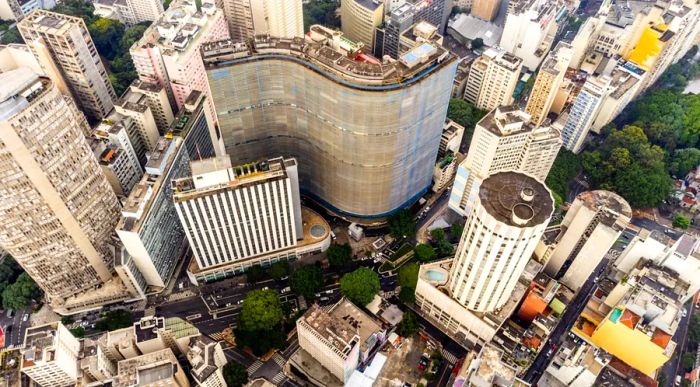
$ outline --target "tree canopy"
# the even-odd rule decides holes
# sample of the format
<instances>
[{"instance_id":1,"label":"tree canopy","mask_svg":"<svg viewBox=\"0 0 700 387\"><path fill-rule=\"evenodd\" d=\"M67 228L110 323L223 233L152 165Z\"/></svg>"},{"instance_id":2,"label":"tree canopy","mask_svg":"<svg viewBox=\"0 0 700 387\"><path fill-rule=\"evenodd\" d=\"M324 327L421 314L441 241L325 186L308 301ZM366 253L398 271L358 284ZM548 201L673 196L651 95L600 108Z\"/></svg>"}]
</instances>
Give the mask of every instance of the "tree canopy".
<instances>
[{"instance_id":1,"label":"tree canopy","mask_svg":"<svg viewBox=\"0 0 700 387\"><path fill-rule=\"evenodd\" d=\"M419 324L416 315L412 311L408 311L403 314L402 320L399 323L397 327L397 333L403 337L407 337L411 336L416 333L419 329Z\"/></svg>"},{"instance_id":2,"label":"tree canopy","mask_svg":"<svg viewBox=\"0 0 700 387\"><path fill-rule=\"evenodd\" d=\"M128 327L133 325L133 318L132 313L127 310L121 309L117 309L104 313L104 317L97 321L95 328L102 331L110 331Z\"/></svg>"},{"instance_id":3,"label":"tree canopy","mask_svg":"<svg viewBox=\"0 0 700 387\"><path fill-rule=\"evenodd\" d=\"M672 221L672 226L676 228L682 229L684 230L689 228L690 224L690 219L687 217L681 214L675 214Z\"/></svg>"},{"instance_id":4,"label":"tree canopy","mask_svg":"<svg viewBox=\"0 0 700 387\"><path fill-rule=\"evenodd\" d=\"M487 112L479 109L469 103L463 99L459 98L454 98L449 101L447 116L458 124L464 126L465 130L463 140L468 144L470 143L473 133L475 125L485 116Z\"/></svg>"},{"instance_id":5,"label":"tree canopy","mask_svg":"<svg viewBox=\"0 0 700 387\"><path fill-rule=\"evenodd\" d=\"M42 295L42 292L26 272L22 272L17 278L15 282L10 285L6 286L2 292L2 301L4 309L10 309L14 310L26 308L28 306L34 301L38 301Z\"/></svg>"},{"instance_id":6,"label":"tree canopy","mask_svg":"<svg viewBox=\"0 0 700 387\"><path fill-rule=\"evenodd\" d=\"M639 208L656 207L669 195L672 185L671 179L668 175L665 163L665 153L662 148L649 142L648 138L641 127L629 125L620 130L613 129L601 145L595 151L588 151L583 154L583 166L586 172L590 176L594 186L616 192L625 198L632 207Z\"/></svg>"},{"instance_id":7,"label":"tree canopy","mask_svg":"<svg viewBox=\"0 0 700 387\"><path fill-rule=\"evenodd\" d=\"M348 244L333 244L327 249L326 253L330 266L338 268L339 267L344 267L352 262L352 247Z\"/></svg>"},{"instance_id":8,"label":"tree canopy","mask_svg":"<svg viewBox=\"0 0 700 387\"><path fill-rule=\"evenodd\" d=\"M238 327L243 330L249 331L262 330L271 330L280 324L283 318L283 314L279 298L277 292L272 290L253 290L246 295L241 310L239 318Z\"/></svg>"},{"instance_id":9,"label":"tree canopy","mask_svg":"<svg viewBox=\"0 0 700 387\"><path fill-rule=\"evenodd\" d=\"M433 229L430 233L432 245L434 246L438 257L444 257L450 255L453 251L453 247L451 243L447 240L444 229Z\"/></svg>"},{"instance_id":10,"label":"tree canopy","mask_svg":"<svg viewBox=\"0 0 700 387\"><path fill-rule=\"evenodd\" d=\"M436 257L436 253L434 248L427 244L417 244L414 249L415 255L418 260L422 262L426 262L430 261Z\"/></svg>"},{"instance_id":11,"label":"tree canopy","mask_svg":"<svg viewBox=\"0 0 700 387\"><path fill-rule=\"evenodd\" d=\"M563 148L559 152L546 179L546 184L551 190L558 205L562 204L566 201L569 191L569 184L582 170L581 160L579 156Z\"/></svg>"},{"instance_id":12,"label":"tree canopy","mask_svg":"<svg viewBox=\"0 0 700 387\"><path fill-rule=\"evenodd\" d=\"M320 268L315 265L305 265L294 271L290 277L290 286L293 292L298 295L307 298L311 298L319 291L323 284L323 276Z\"/></svg>"},{"instance_id":13,"label":"tree canopy","mask_svg":"<svg viewBox=\"0 0 700 387\"><path fill-rule=\"evenodd\" d=\"M360 268L343 276L340 281L340 285L341 293L353 302L361 306L369 304L380 289L379 275L370 269L366 268Z\"/></svg>"},{"instance_id":14,"label":"tree canopy","mask_svg":"<svg viewBox=\"0 0 700 387\"><path fill-rule=\"evenodd\" d=\"M246 367L235 361L231 361L225 365L222 370L224 379L228 387L242 387L248 383L248 373Z\"/></svg>"},{"instance_id":15,"label":"tree canopy","mask_svg":"<svg viewBox=\"0 0 700 387\"><path fill-rule=\"evenodd\" d=\"M338 2L333 0L310 0L303 3L304 30L308 31L310 26L316 24L320 24L330 28L339 29L341 25L340 19L336 14L336 10L338 6Z\"/></svg>"},{"instance_id":16,"label":"tree canopy","mask_svg":"<svg viewBox=\"0 0 700 387\"><path fill-rule=\"evenodd\" d=\"M417 282L418 275L420 267L417 263L407 263L400 267L398 274L398 285L402 287L409 287L415 289Z\"/></svg>"},{"instance_id":17,"label":"tree canopy","mask_svg":"<svg viewBox=\"0 0 700 387\"><path fill-rule=\"evenodd\" d=\"M285 260L272 264L269 270L269 273L272 278L278 281L285 277L289 275L289 263Z\"/></svg>"},{"instance_id":18,"label":"tree canopy","mask_svg":"<svg viewBox=\"0 0 700 387\"><path fill-rule=\"evenodd\" d=\"M417 230L417 226L414 218L409 209L402 209L390 216L388 220L389 229L392 236L396 238L410 238L416 235Z\"/></svg>"}]
</instances>

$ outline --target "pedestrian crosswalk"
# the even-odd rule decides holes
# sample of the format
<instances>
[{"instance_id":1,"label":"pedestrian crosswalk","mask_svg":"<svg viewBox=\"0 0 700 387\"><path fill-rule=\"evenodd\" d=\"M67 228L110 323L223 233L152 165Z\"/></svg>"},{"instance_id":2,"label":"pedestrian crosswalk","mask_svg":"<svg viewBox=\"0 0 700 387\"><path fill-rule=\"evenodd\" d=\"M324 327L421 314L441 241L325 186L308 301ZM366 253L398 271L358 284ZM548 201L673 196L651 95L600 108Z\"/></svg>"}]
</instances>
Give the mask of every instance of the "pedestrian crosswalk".
<instances>
[{"instance_id":1,"label":"pedestrian crosswalk","mask_svg":"<svg viewBox=\"0 0 700 387\"><path fill-rule=\"evenodd\" d=\"M457 361L458 360L457 357L450 352L449 352L444 349L440 349L440 352L447 361L451 364L455 364Z\"/></svg>"},{"instance_id":2,"label":"pedestrian crosswalk","mask_svg":"<svg viewBox=\"0 0 700 387\"><path fill-rule=\"evenodd\" d=\"M287 377L286 376L283 372L280 372L272 379L272 383L277 386L281 385L282 383L286 381Z\"/></svg>"},{"instance_id":3,"label":"pedestrian crosswalk","mask_svg":"<svg viewBox=\"0 0 700 387\"><path fill-rule=\"evenodd\" d=\"M286 364L286 359L278 353L275 353L273 357L272 358L275 363L281 368L284 368L285 362Z\"/></svg>"},{"instance_id":4,"label":"pedestrian crosswalk","mask_svg":"<svg viewBox=\"0 0 700 387\"><path fill-rule=\"evenodd\" d=\"M248 374L251 375L257 371L263 364L260 360L257 360L247 368Z\"/></svg>"}]
</instances>

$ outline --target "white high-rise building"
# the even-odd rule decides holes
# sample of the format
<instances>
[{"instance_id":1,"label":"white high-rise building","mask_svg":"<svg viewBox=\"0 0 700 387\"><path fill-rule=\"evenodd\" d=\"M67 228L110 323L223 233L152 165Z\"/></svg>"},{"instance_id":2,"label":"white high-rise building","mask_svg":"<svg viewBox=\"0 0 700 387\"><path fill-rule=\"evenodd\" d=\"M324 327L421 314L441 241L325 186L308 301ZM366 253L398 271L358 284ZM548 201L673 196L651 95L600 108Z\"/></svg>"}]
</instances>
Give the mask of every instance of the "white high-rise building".
<instances>
[{"instance_id":1,"label":"white high-rise building","mask_svg":"<svg viewBox=\"0 0 700 387\"><path fill-rule=\"evenodd\" d=\"M519 78L522 67L522 60L499 48L489 48L478 58L472 63L465 88L464 99L481 109L491 110L501 106L513 104L513 94Z\"/></svg>"},{"instance_id":2,"label":"white high-rise building","mask_svg":"<svg viewBox=\"0 0 700 387\"><path fill-rule=\"evenodd\" d=\"M550 127L535 127L530 122L530 116L515 106L503 106L495 109L488 114L476 125L466 159L459 165L448 206L460 215L467 215L476 199L480 182L492 174L500 171L513 170L525 172L542 181L546 178L561 146L560 132Z\"/></svg>"},{"instance_id":3,"label":"white high-rise building","mask_svg":"<svg viewBox=\"0 0 700 387\"><path fill-rule=\"evenodd\" d=\"M564 0L511 0L508 6L509 11L499 45L512 54L522 59L523 65L531 71L535 71L548 53L553 42L558 28L557 19L558 14L562 12L566 6Z\"/></svg>"},{"instance_id":4,"label":"white high-rise building","mask_svg":"<svg viewBox=\"0 0 700 387\"><path fill-rule=\"evenodd\" d=\"M81 347L80 341L59 321L46 325L28 328L25 334L24 346L22 350L21 371L37 384L43 386L51 386L60 387L77 385L79 370L78 363Z\"/></svg>"},{"instance_id":5,"label":"white high-rise building","mask_svg":"<svg viewBox=\"0 0 700 387\"><path fill-rule=\"evenodd\" d=\"M583 192L578 196L567 212L561 224L561 230L554 242L553 250L546 254L549 258L544 271L553 278L557 279L571 289L577 291L585 282L613 245L630 222L632 214L632 210L624 198L612 192L601 190Z\"/></svg>"},{"instance_id":6,"label":"white high-rise building","mask_svg":"<svg viewBox=\"0 0 700 387\"><path fill-rule=\"evenodd\" d=\"M258 34L269 34L274 37L285 38L304 37L303 24L302 0L222 0L222 6L232 39L241 42Z\"/></svg>"},{"instance_id":7,"label":"white high-rise building","mask_svg":"<svg viewBox=\"0 0 700 387\"><path fill-rule=\"evenodd\" d=\"M119 21L129 26L143 22L156 20L160 14L164 11L163 2L159 0L98 0L93 3L95 8L94 15Z\"/></svg>"},{"instance_id":8,"label":"white high-rise building","mask_svg":"<svg viewBox=\"0 0 700 387\"><path fill-rule=\"evenodd\" d=\"M587 135L596 119L602 103L609 91L610 78L605 76L598 77L590 76L586 81L584 85L575 99L569 113L562 132L563 145L567 149L575 153L579 153L582 149Z\"/></svg>"},{"instance_id":9,"label":"white high-rise building","mask_svg":"<svg viewBox=\"0 0 700 387\"><path fill-rule=\"evenodd\" d=\"M261 256L294 246L303 235L303 230L296 159L278 158L232 167L228 156L191 162L192 176L176 180L174 184L174 199L177 213L185 231L199 268L204 269Z\"/></svg>"},{"instance_id":10,"label":"white high-rise building","mask_svg":"<svg viewBox=\"0 0 700 387\"><path fill-rule=\"evenodd\" d=\"M127 127L134 124L130 118L124 116L124 120L119 122L104 122L97 127L94 133L94 138L90 139L92 149L104 174L118 197L127 197L133 188L143 175L143 170L128 135Z\"/></svg>"},{"instance_id":11,"label":"white high-rise building","mask_svg":"<svg viewBox=\"0 0 700 387\"><path fill-rule=\"evenodd\" d=\"M71 94L82 111L90 118L96 121L102 119L112 110L116 94L109 80L108 75L94 44L84 21L80 18L51 12L43 10L35 10L18 23L18 28L24 40L32 51L46 73L64 94Z\"/></svg>"},{"instance_id":12,"label":"white high-rise building","mask_svg":"<svg viewBox=\"0 0 700 387\"><path fill-rule=\"evenodd\" d=\"M541 125L547 116L564 79L572 54L571 46L565 42L560 42L549 54L540 68L528 100L527 106L525 110L531 115L533 124L537 125Z\"/></svg>"},{"instance_id":13,"label":"white high-rise building","mask_svg":"<svg viewBox=\"0 0 700 387\"><path fill-rule=\"evenodd\" d=\"M452 298L469 309L478 312L488 312L498 309L507 301L549 222L554 208L554 201L550 191L543 183L530 176L519 172L508 171L495 173L482 182L474 208L469 217L452 265L448 287Z\"/></svg>"}]
</instances>

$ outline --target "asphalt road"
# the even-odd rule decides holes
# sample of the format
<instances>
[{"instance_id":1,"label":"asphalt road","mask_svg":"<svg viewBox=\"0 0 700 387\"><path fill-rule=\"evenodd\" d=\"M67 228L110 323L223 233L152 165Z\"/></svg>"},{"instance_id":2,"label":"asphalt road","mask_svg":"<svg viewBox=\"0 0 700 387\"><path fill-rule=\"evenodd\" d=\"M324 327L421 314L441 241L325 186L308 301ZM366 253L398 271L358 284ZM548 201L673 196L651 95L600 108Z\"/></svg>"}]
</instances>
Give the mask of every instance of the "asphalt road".
<instances>
[{"instance_id":1,"label":"asphalt road","mask_svg":"<svg viewBox=\"0 0 700 387\"><path fill-rule=\"evenodd\" d=\"M693 315L693 304L691 300L689 307L685 307L688 311L687 316L682 318L673 337L673 341L676 342L677 346L671 359L662 367L661 372L666 375L666 381L664 385L660 385L660 387L672 387L677 374L683 376L684 372L680 368L680 360L685 350L687 335L691 319Z\"/></svg>"},{"instance_id":2,"label":"asphalt road","mask_svg":"<svg viewBox=\"0 0 700 387\"><path fill-rule=\"evenodd\" d=\"M529 383L535 385L556 352L556 348L561 344L561 336L568 333L587 303L596 286L595 278L600 276L604 271L609 263L608 259L604 258L589 277L574 298L574 300L568 305L561 319L549 337L547 343L539 353L525 374L524 380Z\"/></svg>"},{"instance_id":3,"label":"asphalt road","mask_svg":"<svg viewBox=\"0 0 700 387\"><path fill-rule=\"evenodd\" d=\"M683 233L667 227L647 218L637 218L634 217L631 219L631 223L636 226L650 230L656 230L676 240L677 240L681 237Z\"/></svg>"},{"instance_id":4,"label":"asphalt road","mask_svg":"<svg viewBox=\"0 0 700 387\"><path fill-rule=\"evenodd\" d=\"M4 342L5 347L22 345L24 340L24 334L28 326L29 321L24 321L24 314L31 314L31 308L25 308L27 309L15 311L13 317L7 318L7 311L4 310L0 312L0 326L2 326L5 343Z\"/></svg>"}]
</instances>

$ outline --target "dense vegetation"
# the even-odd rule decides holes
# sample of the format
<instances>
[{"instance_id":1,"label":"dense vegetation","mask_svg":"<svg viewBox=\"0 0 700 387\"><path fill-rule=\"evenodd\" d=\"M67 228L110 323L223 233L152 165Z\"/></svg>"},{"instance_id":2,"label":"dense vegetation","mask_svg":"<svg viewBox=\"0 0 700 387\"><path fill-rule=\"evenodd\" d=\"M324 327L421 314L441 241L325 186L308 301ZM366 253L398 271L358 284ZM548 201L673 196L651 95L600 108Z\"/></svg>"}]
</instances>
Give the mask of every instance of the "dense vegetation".
<instances>
[{"instance_id":1,"label":"dense vegetation","mask_svg":"<svg viewBox=\"0 0 700 387\"><path fill-rule=\"evenodd\" d=\"M115 20L98 17L94 15L94 7L89 3L78 0L66 0L59 5L52 11L82 18L85 22L97 49L104 62L109 74L109 78L118 96L122 94L133 80L137 77L129 51L131 45L141 37L151 22L144 22L127 28L126 26Z\"/></svg>"},{"instance_id":2,"label":"dense vegetation","mask_svg":"<svg viewBox=\"0 0 700 387\"><path fill-rule=\"evenodd\" d=\"M110 331L128 327L133 325L133 317L132 313L126 310L120 309L115 310L104 313L102 318L96 322L95 327L97 330L104 331Z\"/></svg>"},{"instance_id":3,"label":"dense vegetation","mask_svg":"<svg viewBox=\"0 0 700 387\"><path fill-rule=\"evenodd\" d=\"M273 349L282 348L285 343L285 335L283 331L282 326L284 315L279 298L278 292L271 290L255 290L248 293L245 298L241 309L237 330L235 331L236 337L236 344L242 348L249 348L257 356L261 356Z\"/></svg>"},{"instance_id":4,"label":"dense vegetation","mask_svg":"<svg viewBox=\"0 0 700 387\"><path fill-rule=\"evenodd\" d=\"M478 109L461 98L454 98L449 101L447 116L448 118L465 127L465 131L463 139L463 142L470 143L474 130L475 125L486 115L486 111Z\"/></svg>"},{"instance_id":5,"label":"dense vegetation","mask_svg":"<svg viewBox=\"0 0 700 387\"><path fill-rule=\"evenodd\" d=\"M380 282L377 273L370 269L362 267L356 270L343 276L340 281L340 288L342 294L356 304L362 306L369 304L380 289Z\"/></svg>"},{"instance_id":6,"label":"dense vegetation","mask_svg":"<svg viewBox=\"0 0 700 387\"><path fill-rule=\"evenodd\" d=\"M316 24L320 24L330 28L340 29L341 24L340 17L336 14L336 10L339 6L339 2L332 0L310 0L303 3L304 30L308 31L310 26Z\"/></svg>"},{"instance_id":7,"label":"dense vegetation","mask_svg":"<svg viewBox=\"0 0 700 387\"><path fill-rule=\"evenodd\" d=\"M0 44L23 43L23 40L16 26L10 27L14 22L8 21L0 20L0 35L3 35L0 39Z\"/></svg>"},{"instance_id":8,"label":"dense vegetation","mask_svg":"<svg viewBox=\"0 0 700 387\"><path fill-rule=\"evenodd\" d=\"M225 365L222 371L224 379L226 383L227 387L242 387L248 383L248 373L246 367L234 361L231 361Z\"/></svg>"},{"instance_id":9,"label":"dense vegetation","mask_svg":"<svg viewBox=\"0 0 700 387\"><path fill-rule=\"evenodd\" d=\"M0 263L0 293L2 297L3 308L16 310L25 308L33 302L41 300L42 292L29 276L22 269L12 257L8 255Z\"/></svg>"},{"instance_id":10,"label":"dense vegetation","mask_svg":"<svg viewBox=\"0 0 700 387\"><path fill-rule=\"evenodd\" d=\"M692 60L698 49L694 46L678 63L671 66L648 92L627 107L611 126L604 128L600 141L592 150L585 151L580 156L584 170L591 179L592 187L611 190L621 195L635 208L656 207L671 194L673 176L681 178L700 162L700 99L700 95L682 94L683 88L699 73L700 66ZM567 181L557 176L547 179L559 196L565 191L561 185Z\"/></svg>"},{"instance_id":11,"label":"dense vegetation","mask_svg":"<svg viewBox=\"0 0 700 387\"><path fill-rule=\"evenodd\" d=\"M569 184L580 172L582 168L581 161L579 157L566 149L562 148L559 152L555 161L546 179L546 184L552 191L556 203L559 205L566 201L569 191Z\"/></svg>"}]
</instances>

